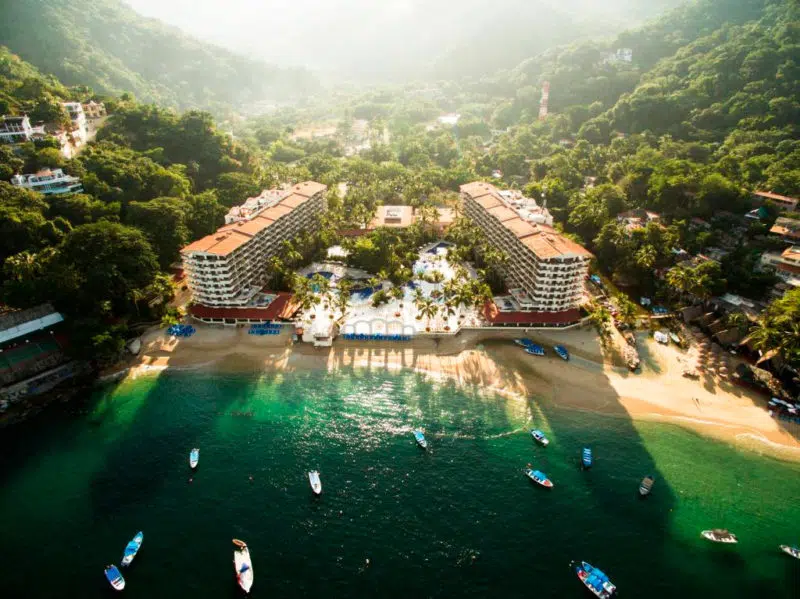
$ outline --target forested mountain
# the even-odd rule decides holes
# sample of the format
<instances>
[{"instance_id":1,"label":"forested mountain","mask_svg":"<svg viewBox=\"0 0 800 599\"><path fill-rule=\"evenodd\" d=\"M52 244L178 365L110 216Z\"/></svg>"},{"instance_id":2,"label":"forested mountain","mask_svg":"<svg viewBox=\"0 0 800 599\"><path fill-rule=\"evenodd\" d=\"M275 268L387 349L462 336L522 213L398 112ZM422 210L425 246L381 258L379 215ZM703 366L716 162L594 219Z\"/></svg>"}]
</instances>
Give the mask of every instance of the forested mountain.
<instances>
[{"instance_id":1,"label":"forested mountain","mask_svg":"<svg viewBox=\"0 0 800 599\"><path fill-rule=\"evenodd\" d=\"M509 68L524 58L552 46L590 37L611 35L678 4L682 0L609 0L602 2L590 0L375 0L339 0L335 2L260 0L169 0L127 0L134 8L251 56L258 56L275 63L306 66L332 74L332 79L352 79L364 82L392 82L439 79L485 75L499 68ZM270 41L265 44L265 29Z\"/></svg>"},{"instance_id":2,"label":"forested mountain","mask_svg":"<svg viewBox=\"0 0 800 599\"><path fill-rule=\"evenodd\" d=\"M187 36L178 29L141 16L119 0L15 0L4 4L0 28L0 43L45 72L53 74L66 84L87 86L99 93L118 94L125 92L132 93L142 101L182 108L220 109L227 105L240 106L264 100L276 101L301 96L316 88L315 79L304 69L281 69Z\"/></svg>"}]
</instances>

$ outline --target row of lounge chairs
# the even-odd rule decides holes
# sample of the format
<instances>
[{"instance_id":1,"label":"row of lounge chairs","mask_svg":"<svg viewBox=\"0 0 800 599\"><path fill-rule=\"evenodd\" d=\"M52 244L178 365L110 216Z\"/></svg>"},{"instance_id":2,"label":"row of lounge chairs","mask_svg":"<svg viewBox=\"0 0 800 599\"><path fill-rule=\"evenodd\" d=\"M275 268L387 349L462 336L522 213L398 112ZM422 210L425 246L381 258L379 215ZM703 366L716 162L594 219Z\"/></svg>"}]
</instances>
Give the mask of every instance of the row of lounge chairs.
<instances>
[{"instance_id":1,"label":"row of lounge chairs","mask_svg":"<svg viewBox=\"0 0 800 599\"><path fill-rule=\"evenodd\" d=\"M370 341L383 341L404 342L411 341L412 336L408 335L394 335L372 334L343 334L342 337L345 340Z\"/></svg>"},{"instance_id":2,"label":"row of lounge chairs","mask_svg":"<svg viewBox=\"0 0 800 599\"><path fill-rule=\"evenodd\" d=\"M182 337L191 337L196 331L195 327L190 325L176 324L170 326L167 330L167 334L171 336Z\"/></svg>"},{"instance_id":3,"label":"row of lounge chairs","mask_svg":"<svg viewBox=\"0 0 800 599\"><path fill-rule=\"evenodd\" d=\"M251 335L262 336L279 335L281 331L281 327L282 326L270 323L264 324L254 324L249 327L248 334Z\"/></svg>"}]
</instances>

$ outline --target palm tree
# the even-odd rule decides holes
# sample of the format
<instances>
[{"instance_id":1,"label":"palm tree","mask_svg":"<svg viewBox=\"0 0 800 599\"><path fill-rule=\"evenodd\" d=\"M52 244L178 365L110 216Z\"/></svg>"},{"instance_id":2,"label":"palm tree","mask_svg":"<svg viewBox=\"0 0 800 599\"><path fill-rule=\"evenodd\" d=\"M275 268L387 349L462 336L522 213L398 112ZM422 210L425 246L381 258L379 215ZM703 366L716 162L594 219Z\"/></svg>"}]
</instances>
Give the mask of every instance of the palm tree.
<instances>
[{"instance_id":1,"label":"palm tree","mask_svg":"<svg viewBox=\"0 0 800 599\"><path fill-rule=\"evenodd\" d=\"M402 286L396 285L389 290L389 294L393 299L398 300L402 300L404 296L404 292Z\"/></svg>"},{"instance_id":2,"label":"palm tree","mask_svg":"<svg viewBox=\"0 0 800 599\"><path fill-rule=\"evenodd\" d=\"M435 317L439 310L439 306L430 298L424 298L418 307L419 312L420 316L427 319L427 329L430 330L430 323L431 319Z\"/></svg>"},{"instance_id":3,"label":"palm tree","mask_svg":"<svg viewBox=\"0 0 800 599\"><path fill-rule=\"evenodd\" d=\"M617 302L620 320L628 326L633 326L636 320L637 312L637 308L635 304L626 297L622 295L617 297Z\"/></svg>"},{"instance_id":4,"label":"palm tree","mask_svg":"<svg viewBox=\"0 0 800 599\"><path fill-rule=\"evenodd\" d=\"M669 286L678 292L682 303L685 294L689 292L694 283L691 271L682 265L671 268L666 274L666 281Z\"/></svg>"},{"instance_id":5,"label":"palm tree","mask_svg":"<svg viewBox=\"0 0 800 599\"><path fill-rule=\"evenodd\" d=\"M597 305L589 316L590 320L598 329L601 335L604 336L607 334L607 324L611 319L611 314L603 305Z\"/></svg>"},{"instance_id":6,"label":"palm tree","mask_svg":"<svg viewBox=\"0 0 800 599\"><path fill-rule=\"evenodd\" d=\"M344 316L349 305L349 302L352 289L352 282L347 279L339 280L337 287L338 293L336 305L342 316Z\"/></svg>"},{"instance_id":7,"label":"palm tree","mask_svg":"<svg viewBox=\"0 0 800 599\"><path fill-rule=\"evenodd\" d=\"M320 301L312 292L311 285L311 281L307 278L295 273L292 280L292 287L294 295L294 299L300 306L302 310L307 310Z\"/></svg>"}]
</instances>

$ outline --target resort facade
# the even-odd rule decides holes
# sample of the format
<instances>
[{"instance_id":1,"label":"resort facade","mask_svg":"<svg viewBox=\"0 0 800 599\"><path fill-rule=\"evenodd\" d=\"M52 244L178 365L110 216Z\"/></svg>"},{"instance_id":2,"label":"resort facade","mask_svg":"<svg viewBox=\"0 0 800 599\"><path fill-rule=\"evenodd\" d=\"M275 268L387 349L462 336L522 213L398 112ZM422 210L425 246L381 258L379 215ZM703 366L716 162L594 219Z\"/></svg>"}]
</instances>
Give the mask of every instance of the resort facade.
<instances>
[{"instance_id":1,"label":"resort facade","mask_svg":"<svg viewBox=\"0 0 800 599\"><path fill-rule=\"evenodd\" d=\"M83 190L81 182L79 178L64 173L62 169L53 169L51 170L43 170L33 174L22 174L14 175L11 179L11 184L20 187L41 193L45 195L53 195L82 192Z\"/></svg>"},{"instance_id":2,"label":"resort facade","mask_svg":"<svg viewBox=\"0 0 800 599\"><path fill-rule=\"evenodd\" d=\"M460 186L464 213L482 230L491 244L508 255L504 273L510 296L503 304L496 307L501 311L552 313L577 313L577 309L583 301L585 280L591 255L585 248L563 236L549 225L526 218L492 185L481 181ZM536 323L533 319L527 321L523 319L518 322Z\"/></svg>"},{"instance_id":3,"label":"resort facade","mask_svg":"<svg viewBox=\"0 0 800 599\"><path fill-rule=\"evenodd\" d=\"M325 185L310 180L285 189L266 191L256 198L249 198L243 206L232 209L226 218L226 224L215 233L193 242L181 251L185 271L195 304L213 308L233 308L251 306L267 280L269 259L279 253L283 242L295 238L302 230L311 231L319 226L319 215L325 210Z\"/></svg>"}]
</instances>

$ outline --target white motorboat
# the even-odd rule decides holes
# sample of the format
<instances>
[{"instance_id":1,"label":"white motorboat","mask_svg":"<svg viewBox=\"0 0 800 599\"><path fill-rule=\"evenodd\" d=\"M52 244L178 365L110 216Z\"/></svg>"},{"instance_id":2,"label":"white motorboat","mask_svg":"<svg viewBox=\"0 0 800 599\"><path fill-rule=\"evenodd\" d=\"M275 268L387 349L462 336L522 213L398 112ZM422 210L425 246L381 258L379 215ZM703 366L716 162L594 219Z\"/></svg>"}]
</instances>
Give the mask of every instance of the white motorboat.
<instances>
[{"instance_id":1,"label":"white motorboat","mask_svg":"<svg viewBox=\"0 0 800 599\"><path fill-rule=\"evenodd\" d=\"M320 476L317 471L312 471L308 473L310 485L315 495L320 495L322 491L322 486Z\"/></svg>"},{"instance_id":2,"label":"white motorboat","mask_svg":"<svg viewBox=\"0 0 800 599\"><path fill-rule=\"evenodd\" d=\"M233 539L233 543L238 547L234 552L234 564L238 585L247 593L249 593L254 581L253 569L248 547L245 542L237 539Z\"/></svg>"},{"instance_id":3,"label":"white motorboat","mask_svg":"<svg viewBox=\"0 0 800 599\"><path fill-rule=\"evenodd\" d=\"M715 529L711 530L706 530L701 532L701 535L708 540L719 543L730 544L738 543L737 536L725 529Z\"/></svg>"},{"instance_id":4,"label":"white motorboat","mask_svg":"<svg viewBox=\"0 0 800 599\"><path fill-rule=\"evenodd\" d=\"M193 448L190 453L189 463L191 468L194 469L197 467L199 460L199 448Z\"/></svg>"}]
</instances>

